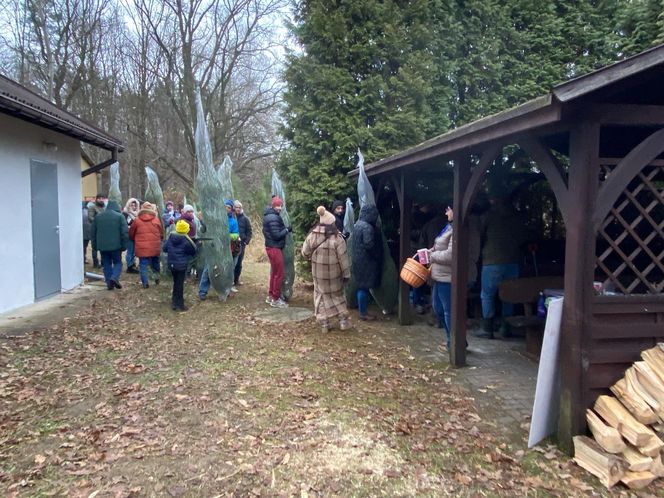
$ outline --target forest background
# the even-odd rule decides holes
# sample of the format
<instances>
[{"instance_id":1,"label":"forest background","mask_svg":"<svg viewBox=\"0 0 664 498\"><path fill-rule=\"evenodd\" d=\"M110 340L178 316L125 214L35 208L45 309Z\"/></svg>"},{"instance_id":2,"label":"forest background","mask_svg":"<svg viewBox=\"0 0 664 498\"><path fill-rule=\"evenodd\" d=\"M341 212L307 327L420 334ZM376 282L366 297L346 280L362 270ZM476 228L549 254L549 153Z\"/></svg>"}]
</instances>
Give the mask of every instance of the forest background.
<instances>
[{"instance_id":1,"label":"forest background","mask_svg":"<svg viewBox=\"0 0 664 498\"><path fill-rule=\"evenodd\" d=\"M664 42L664 0L409 0L300 0L0 0L0 61L2 73L122 140L126 149L120 156L122 197L141 197L145 191L144 165L149 164L158 172L166 196L191 195L196 166L194 139L196 87L200 87L216 164L227 154L233 159L235 195L258 212L269 198L269 174L275 166L284 180L296 233L303 235L315 219L315 206L356 193L346 174L355 167L358 146L369 163L488 114L498 112L548 92L555 85ZM94 161L106 159L97 149L87 151Z\"/></svg>"}]
</instances>

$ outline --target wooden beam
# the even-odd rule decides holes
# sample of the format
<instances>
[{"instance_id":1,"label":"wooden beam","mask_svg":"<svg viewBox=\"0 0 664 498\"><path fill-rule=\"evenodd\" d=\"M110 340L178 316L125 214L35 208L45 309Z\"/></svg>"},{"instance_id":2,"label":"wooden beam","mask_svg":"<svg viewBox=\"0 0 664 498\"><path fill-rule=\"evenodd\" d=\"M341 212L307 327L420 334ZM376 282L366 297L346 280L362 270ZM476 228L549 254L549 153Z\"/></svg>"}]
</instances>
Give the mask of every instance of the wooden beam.
<instances>
[{"instance_id":1,"label":"wooden beam","mask_svg":"<svg viewBox=\"0 0 664 498\"><path fill-rule=\"evenodd\" d=\"M454 217L452 283L452 293L451 332L452 342L450 352L450 361L453 366L460 367L466 364L467 307L468 278L469 260L468 262L469 239L468 228L469 230L468 217L463 215L462 205L464 192L467 190L470 177L471 162L470 155L465 155L455 160L454 177Z\"/></svg>"},{"instance_id":2,"label":"wooden beam","mask_svg":"<svg viewBox=\"0 0 664 498\"><path fill-rule=\"evenodd\" d=\"M583 359L588 355L583 351L587 340L587 325L591 320L591 311L592 285L595 263L595 232L592 228L590 213L594 213L599 173L599 124L591 122L579 122L570 131L570 162L568 198L570 207L566 224L565 292L561 330L560 357L565 359L564 366L561 370L561 392L558 437L560 447L572 454L572 437L585 432L585 406L583 406L584 374L588 367L583 365Z\"/></svg>"},{"instance_id":3,"label":"wooden beam","mask_svg":"<svg viewBox=\"0 0 664 498\"><path fill-rule=\"evenodd\" d=\"M108 167L112 164L117 161L117 153L110 159L108 159L81 172L81 177L85 177L94 173L96 173Z\"/></svg>"},{"instance_id":4,"label":"wooden beam","mask_svg":"<svg viewBox=\"0 0 664 498\"><path fill-rule=\"evenodd\" d=\"M638 173L664 150L664 127L649 136L632 150L615 168L604 182L597 197L597 205L593 219L593 227L595 233L597 231L617 199L629 183Z\"/></svg>"},{"instance_id":5,"label":"wooden beam","mask_svg":"<svg viewBox=\"0 0 664 498\"><path fill-rule=\"evenodd\" d=\"M597 121L603 125L664 125L664 106L658 105L638 105L616 104L588 104L583 110L584 114L589 118Z\"/></svg>"},{"instance_id":6,"label":"wooden beam","mask_svg":"<svg viewBox=\"0 0 664 498\"><path fill-rule=\"evenodd\" d=\"M400 211L400 239L399 262L398 268L402 267L406 259L412 255L412 249L410 240L412 209L412 199L409 193L407 174L403 170L400 175L400 181L395 182ZM412 309L409 302L410 286L399 278L398 320L400 325L410 325L414 322Z\"/></svg>"},{"instance_id":7,"label":"wooden beam","mask_svg":"<svg viewBox=\"0 0 664 498\"><path fill-rule=\"evenodd\" d=\"M472 174L469 179L466 189L463 193L463 197L461 209L458 214L463 218L467 217L468 213L482 182L486 176L487 170L492 161L502 152L503 145L499 144L495 144L482 151L480 160L473 170Z\"/></svg>"}]
</instances>

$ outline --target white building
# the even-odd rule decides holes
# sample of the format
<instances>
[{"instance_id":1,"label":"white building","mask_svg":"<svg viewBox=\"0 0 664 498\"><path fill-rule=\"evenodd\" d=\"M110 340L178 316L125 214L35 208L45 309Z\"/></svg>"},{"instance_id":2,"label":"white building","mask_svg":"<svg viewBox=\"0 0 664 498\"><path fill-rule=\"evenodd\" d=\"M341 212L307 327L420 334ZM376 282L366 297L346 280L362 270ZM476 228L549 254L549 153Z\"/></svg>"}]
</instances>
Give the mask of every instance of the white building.
<instances>
[{"instance_id":1,"label":"white building","mask_svg":"<svg viewBox=\"0 0 664 498\"><path fill-rule=\"evenodd\" d=\"M122 147L119 140L70 114L11 80L0 75L0 162L2 174L0 185L0 209L3 214L3 232L0 236L0 313L26 305L80 285L84 279L82 233L81 174L81 141L108 150L111 156L109 160L92 168L98 170L110 164Z\"/></svg>"}]
</instances>

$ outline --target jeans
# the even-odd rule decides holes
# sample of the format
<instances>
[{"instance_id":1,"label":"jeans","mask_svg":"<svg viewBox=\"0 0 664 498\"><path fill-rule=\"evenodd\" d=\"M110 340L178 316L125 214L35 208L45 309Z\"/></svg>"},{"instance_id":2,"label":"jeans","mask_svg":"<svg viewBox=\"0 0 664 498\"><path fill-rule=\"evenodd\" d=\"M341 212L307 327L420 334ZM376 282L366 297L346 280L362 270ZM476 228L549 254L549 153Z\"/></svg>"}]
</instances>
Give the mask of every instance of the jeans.
<instances>
[{"instance_id":1,"label":"jeans","mask_svg":"<svg viewBox=\"0 0 664 498\"><path fill-rule=\"evenodd\" d=\"M206 264L201 274L199 285L199 292L198 290L199 297L203 298L207 296L209 289L210 285L209 272L207 264Z\"/></svg>"},{"instance_id":2,"label":"jeans","mask_svg":"<svg viewBox=\"0 0 664 498\"><path fill-rule=\"evenodd\" d=\"M236 284L240 281L240 277L242 270L242 266L244 257L245 249L246 246L244 244L241 246L241 250L238 256L236 256L237 259L234 270L234 283Z\"/></svg>"},{"instance_id":3,"label":"jeans","mask_svg":"<svg viewBox=\"0 0 664 498\"><path fill-rule=\"evenodd\" d=\"M93 266L95 266L95 267L99 265L99 253L97 249L96 241L93 237L93 239L91 239L92 253Z\"/></svg>"},{"instance_id":4,"label":"jeans","mask_svg":"<svg viewBox=\"0 0 664 498\"><path fill-rule=\"evenodd\" d=\"M505 264L483 265L481 275L481 294L482 312L483 318L488 319L495 317L495 300L500 282L507 279L519 278L519 264L514 264ZM502 316L512 316L513 312L513 305L509 303L502 303Z\"/></svg>"},{"instance_id":5,"label":"jeans","mask_svg":"<svg viewBox=\"0 0 664 498\"><path fill-rule=\"evenodd\" d=\"M357 296L358 308L360 316L367 316L368 304L369 289L363 289L357 288Z\"/></svg>"},{"instance_id":6,"label":"jeans","mask_svg":"<svg viewBox=\"0 0 664 498\"><path fill-rule=\"evenodd\" d=\"M140 257L139 260L140 277L141 281L144 285L149 283L148 276L148 267L151 267L153 271L157 274L157 278L159 278L160 268L160 256L153 256L151 257Z\"/></svg>"},{"instance_id":7,"label":"jeans","mask_svg":"<svg viewBox=\"0 0 664 498\"><path fill-rule=\"evenodd\" d=\"M172 309L184 309L184 296L183 298L184 285L186 274L186 270L175 270L171 268L171 271L173 279L172 302Z\"/></svg>"},{"instance_id":8,"label":"jeans","mask_svg":"<svg viewBox=\"0 0 664 498\"><path fill-rule=\"evenodd\" d=\"M433 287L432 298L432 306L437 317L445 325L448 348L450 346L451 334L451 282L435 282Z\"/></svg>"},{"instance_id":9,"label":"jeans","mask_svg":"<svg viewBox=\"0 0 664 498\"><path fill-rule=\"evenodd\" d=\"M285 273L283 253L281 249L272 247L266 247L266 251L270 264L269 296L274 300L280 299L281 294L281 287L285 277Z\"/></svg>"},{"instance_id":10,"label":"jeans","mask_svg":"<svg viewBox=\"0 0 664 498\"><path fill-rule=\"evenodd\" d=\"M122 271L122 263L121 252L119 249L112 251L101 251L101 260L103 268L103 271L106 283L109 284L111 280L118 281Z\"/></svg>"},{"instance_id":11,"label":"jeans","mask_svg":"<svg viewBox=\"0 0 664 498\"><path fill-rule=\"evenodd\" d=\"M135 243L133 240L129 239L127 244L127 248L125 254L125 260L127 268L134 266L135 250Z\"/></svg>"}]
</instances>

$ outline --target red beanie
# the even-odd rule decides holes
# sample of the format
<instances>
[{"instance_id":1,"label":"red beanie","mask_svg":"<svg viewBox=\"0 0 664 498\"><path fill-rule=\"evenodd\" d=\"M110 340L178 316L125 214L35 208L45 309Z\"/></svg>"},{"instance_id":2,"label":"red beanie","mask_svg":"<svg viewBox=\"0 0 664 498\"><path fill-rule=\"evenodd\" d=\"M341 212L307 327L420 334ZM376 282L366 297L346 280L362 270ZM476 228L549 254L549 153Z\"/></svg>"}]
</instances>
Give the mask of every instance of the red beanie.
<instances>
[{"instance_id":1,"label":"red beanie","mask_svg":"<svg viewBox=\"0 0 664 498\"><path fill-rule=\"evenodd\" d=\"M281 198L277 196L272 197L271 206L274 208L278 206L283 206L283 202Z\"/></svg>"}]
</instances>

